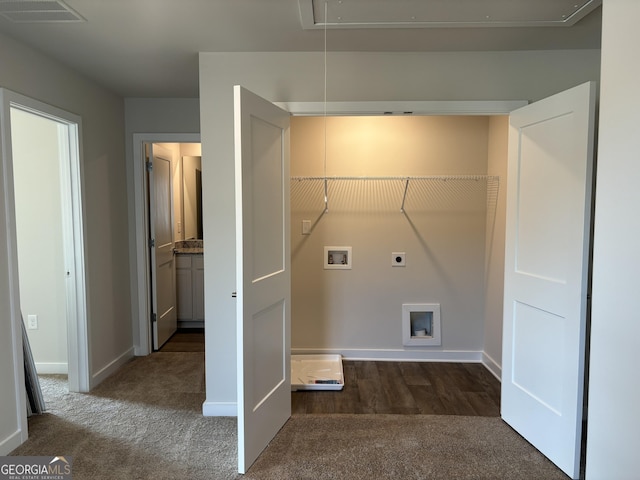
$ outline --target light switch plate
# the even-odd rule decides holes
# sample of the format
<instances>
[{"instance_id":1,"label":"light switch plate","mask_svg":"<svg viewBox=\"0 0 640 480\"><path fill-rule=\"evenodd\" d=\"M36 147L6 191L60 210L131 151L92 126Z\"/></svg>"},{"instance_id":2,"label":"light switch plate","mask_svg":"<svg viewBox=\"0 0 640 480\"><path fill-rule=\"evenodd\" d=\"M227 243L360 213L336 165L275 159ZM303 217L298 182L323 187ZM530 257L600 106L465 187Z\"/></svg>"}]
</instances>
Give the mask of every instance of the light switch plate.
<instances>
[{"instance_id":1,"label":"light switch plate","mask_svg":"<svg viewBox=\"0 0 640 480\"><path fill-rule=\"evenodd\" d=\"M311 221L309 220L302 220L302 235L309 235L311 232Z\"/></svg>"}]
</instances>

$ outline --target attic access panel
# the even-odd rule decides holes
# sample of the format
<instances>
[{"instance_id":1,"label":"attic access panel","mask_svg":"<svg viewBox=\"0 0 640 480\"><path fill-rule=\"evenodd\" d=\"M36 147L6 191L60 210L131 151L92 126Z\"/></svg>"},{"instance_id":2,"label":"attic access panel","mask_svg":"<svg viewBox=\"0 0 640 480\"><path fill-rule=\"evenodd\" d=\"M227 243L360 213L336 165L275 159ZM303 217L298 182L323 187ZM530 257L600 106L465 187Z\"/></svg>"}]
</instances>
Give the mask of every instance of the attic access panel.
<instances>
[{"instance_id":1,"label":"attic access panel","mask_svg":"<svg viewBox=\"0 0 640 480\"><path fill-rule=\"evenodd\" d=\"M523 27L568 26L573 25L602 4L602 0L298 0L303 29L325 28L325 2L327 6L327 28L417 28L452 27Z\"/></svg>"}]
</instances>

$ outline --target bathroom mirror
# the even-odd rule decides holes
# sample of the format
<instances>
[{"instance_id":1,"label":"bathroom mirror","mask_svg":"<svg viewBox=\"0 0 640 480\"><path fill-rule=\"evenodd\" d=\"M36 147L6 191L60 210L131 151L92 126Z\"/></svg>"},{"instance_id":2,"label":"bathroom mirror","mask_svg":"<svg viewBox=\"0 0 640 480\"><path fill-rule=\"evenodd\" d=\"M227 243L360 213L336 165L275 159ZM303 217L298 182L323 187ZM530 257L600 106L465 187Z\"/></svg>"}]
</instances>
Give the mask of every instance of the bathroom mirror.
<instances>
[{"instance_id":1,"label":"bathroom mirror","mask_svg":"<svg viewBox=\"0 0 640 480\"><path fill-rule=\"evenodd\" d=\"M202 224L202 188L201 165L201 156L182 156L182 167L183 183L182 187L183 195L183 222L184 240L203 239Z\"/></svg>"}]
</instances>

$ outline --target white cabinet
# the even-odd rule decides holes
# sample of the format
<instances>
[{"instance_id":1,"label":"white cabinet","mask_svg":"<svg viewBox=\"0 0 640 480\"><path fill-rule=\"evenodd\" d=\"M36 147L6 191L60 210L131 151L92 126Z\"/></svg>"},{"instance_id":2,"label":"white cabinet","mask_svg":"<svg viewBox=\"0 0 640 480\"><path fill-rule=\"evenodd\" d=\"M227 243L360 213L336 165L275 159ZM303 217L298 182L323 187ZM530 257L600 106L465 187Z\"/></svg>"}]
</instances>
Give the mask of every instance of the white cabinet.
<instances>
[{"instance_id":1,"label":"white cabinet","mask_svg":"<svg viewBox=\"0 0 640 480\"><path fill-rule=\"evenodd\" d=\"M178 256L176 260L176 277L177 299L177 316L178 320L191 320L193 317L192 284L191 258L184 256Z\"/></svg>"},{"instance_id":2,"label":"white cabinet","mask_svg":"<svg viewBox=\"0 0 640 480\"><path fill-rule=\"evenodd\" d=\"M204 321L204 274L203 255L178 254L176 258L177 311L178 320L183 322Z\"/></svg>"},{"instance_id":3,"label":"white cabinet","mask_svg":"<svg viewBox=\"0 0 640 480\"><path fill-rule=\"evenodd\" d=\"M204 272L203 255L192 256L192 289L193 309L194 319L204 321Z\"/></svg>"}]
</instances>

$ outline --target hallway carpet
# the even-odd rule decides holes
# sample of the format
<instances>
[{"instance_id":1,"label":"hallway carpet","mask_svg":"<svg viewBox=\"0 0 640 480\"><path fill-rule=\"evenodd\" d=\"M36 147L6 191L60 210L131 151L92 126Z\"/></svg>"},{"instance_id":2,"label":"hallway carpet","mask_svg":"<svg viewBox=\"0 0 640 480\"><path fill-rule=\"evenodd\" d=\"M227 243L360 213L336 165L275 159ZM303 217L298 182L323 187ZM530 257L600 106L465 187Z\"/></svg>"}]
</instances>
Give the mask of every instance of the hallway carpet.
<instances>
[{"instance_id":1,"label":"hallway carpet","mask_svg":"<svg viewBox=\"0 0 640 480\"><path fill-rule=\"evenodd\" d=\"M158 353L132 360L88 394L68 393L64 376L41 376L48 412L29 419L30 439L11 454L16 455L61 455L73 457L73 480L106 479L274 479L377 479L467 479L551 480L568 478L498 418L432 415L373 415L365 414L293 415L245 476L237 475L237 423L234 417L203 417L201 411L204 398L204 358L201 352Z\"/></svg>"}]
</instances>

